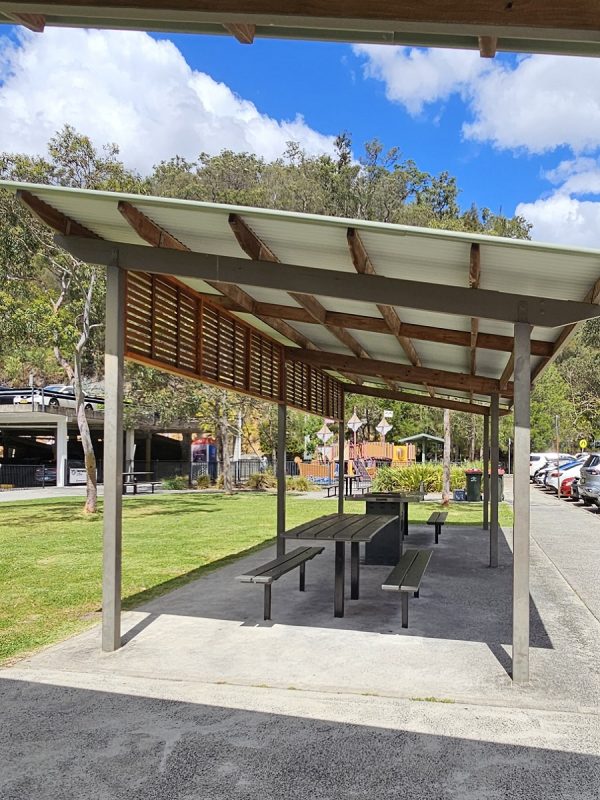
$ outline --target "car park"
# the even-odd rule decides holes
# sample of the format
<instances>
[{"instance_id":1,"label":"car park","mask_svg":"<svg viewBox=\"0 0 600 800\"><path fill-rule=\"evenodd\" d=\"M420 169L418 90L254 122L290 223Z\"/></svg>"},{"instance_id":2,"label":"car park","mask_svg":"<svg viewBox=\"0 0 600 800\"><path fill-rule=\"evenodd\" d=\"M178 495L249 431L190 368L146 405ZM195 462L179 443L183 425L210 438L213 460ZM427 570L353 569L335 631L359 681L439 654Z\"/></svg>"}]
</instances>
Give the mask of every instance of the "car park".
<instances>
[{"instance_id":1,"label":"car park","mask_svg":"<svg viewBox=\"0 0 600 800\"><path fill-rule=\"evenodd\" d=\"M31 405L33 398L33 403L42 407L55 409L62 408L76 408L75 390L72 385L51 385L41 389L37 389L32 392L30 390L15 396L13 402L16 405ZM86 393L84 395L84 406L86 411L94 411L103 408L104 404L104 399L100 397L90 395Z\"/></svg>"},{"instance_id":2,"label":"car park","mask_svg":"<svg viewBox=\"0 0 600 800\"><path fill-rule=\"evenodd\" d=\"M573 459L571 455L564 453L557 454L556 452L551 453L530 453L530 479L535 480L538 473L552 465L556 465L557 456L562 459L568 460Z\"/></svg>"},{"instance_id":3,"label":"car park","mask_svg":"<svg viewBox=\"0 0 600 800\"><path fill-rule=\"evenodd\" d=\"M600 453L592 453L584 463L581 468L578 488L580 498L585 505L594 504L600 506Z\"/></svg>"}]
</instances>

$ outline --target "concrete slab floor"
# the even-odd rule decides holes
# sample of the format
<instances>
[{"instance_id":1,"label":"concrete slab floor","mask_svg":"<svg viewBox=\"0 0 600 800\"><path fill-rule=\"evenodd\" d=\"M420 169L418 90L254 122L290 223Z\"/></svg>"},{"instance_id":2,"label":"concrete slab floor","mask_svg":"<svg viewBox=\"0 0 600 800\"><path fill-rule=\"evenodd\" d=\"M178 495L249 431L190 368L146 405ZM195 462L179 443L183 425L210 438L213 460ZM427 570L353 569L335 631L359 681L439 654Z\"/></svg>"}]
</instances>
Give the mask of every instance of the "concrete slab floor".
<instances>
[{"instance_id":1,"label":"concrete slab floor","mask_svg":"<svg viewBox=\"0 0 600 800\"><path fill-rule=\"evenodd\" d=\"M594 591L586 589L594 563L600 567L600 520L581 522L588 515L534 491L532 514L532 684L514 688L509 678L511 582L510 534L502 541L499 570L487 568L487 533L448 525L436 547L430 528L412 526L408 544L435 548L419 599L410 599L409 630L400 628L400 598L380 591L388 567L362 567L360 600L346 600L346 617L333 619L333 553L331 549L307 565L307 593L298 593L296 574L283 577L273 589L273 622L262 622L262 589L233 580L250 565L262 563L271 553L259 552L124 615L125 646L115 654L99 653L99 632L96 628L0 672L2 722L0 737L0 796L4 798L185 798L198 797L331 798L404 796L414 798L600 798L600 664L600 625L594 613ZM577 570L563 541L579 542L579 522L585 527L587 569L576 588L563 574Z\"/></svg>"}]
</instances>

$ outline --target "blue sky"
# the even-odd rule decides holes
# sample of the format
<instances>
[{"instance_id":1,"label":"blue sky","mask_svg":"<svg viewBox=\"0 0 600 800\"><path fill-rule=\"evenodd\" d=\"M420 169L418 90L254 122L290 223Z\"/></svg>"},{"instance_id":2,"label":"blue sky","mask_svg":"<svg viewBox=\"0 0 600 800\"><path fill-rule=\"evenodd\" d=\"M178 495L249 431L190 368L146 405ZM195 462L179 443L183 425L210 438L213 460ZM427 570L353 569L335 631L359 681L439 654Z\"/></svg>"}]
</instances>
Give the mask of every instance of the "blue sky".
<instances>
[{"instance_id":1,"label":"blue sky","mask_svg":"<svg viewBox=\"0 0 600 800\"><path fill-rule=\"evenodd\" d=\"M176 153L192 158L203 150L213 153L224 147L253 151L270 159L280 154L289 138L298 139L310 154L331 150L333 136L343 130L352 134L355 156L360 156L365 140L378 137L386 147L397 146L422 169L435 173L446 170L457 177L462 207L475 203L506 214L521 213L533 222L535 238L600 247L600 60L536 56L499 55L491 62L471 52L261 40L245 47L230 37L154 36L138 33L49 29L41 36L5 27L0 36L0 150L42 153L49 137L67 121L99 143L116 141L126 162L144 172L160 160Z\"/></svg>"},{"instance_id":2,"label":"blue sky","mask_svg":"<svg viewBox=\"0 0 600 800\"><path fill-rule=\"evenodd\" d=\"M176 44L193 68L207 72L217 80L224 82L242 97L250 99L265 113L278 118L291 118L300 112L312 128L333 135L344 130L352 133L356 155L360 155L365 141L377 137L386 147L399 146L406 158L412 158L422 170L438 173L446 169L457 178L462 191L460 204L467 207L473 202L512 214L519 202L536 199L548 186L541 176L542 169L550 167L547 158L530 156L525 153L501 152L491 146L462 140L461 127L466 115L463 102L457 97L436 103L414 119L401 105L391 103L386 99L384 86L378 81L363 77L363 59L356 56L350 45L305 42L258 40L251 46L242 46L234 40L222 37L202 37L179 35L166 37Z\"/></svg>"}]
</instances>

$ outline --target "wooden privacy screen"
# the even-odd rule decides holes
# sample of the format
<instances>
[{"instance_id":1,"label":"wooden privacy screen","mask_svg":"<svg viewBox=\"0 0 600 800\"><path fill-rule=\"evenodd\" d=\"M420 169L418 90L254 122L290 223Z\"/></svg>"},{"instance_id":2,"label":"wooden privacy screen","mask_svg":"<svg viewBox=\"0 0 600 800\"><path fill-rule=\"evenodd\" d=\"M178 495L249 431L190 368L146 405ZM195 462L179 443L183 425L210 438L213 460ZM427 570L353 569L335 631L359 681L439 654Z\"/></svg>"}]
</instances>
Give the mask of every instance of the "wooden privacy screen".
<instances>
[{"instance_id":1,"label":"wooden privacy screen","mask_svg":"<svg viewBox=\"0 0 600 800\"><path fill-rule=\"evenodd\" d=\"M342 415L343 387L341 383L316 367L284 358L284 349L279 343L172 278L144 273L127 272L126 332L125 353L127 358L236 391L248 393L266 400L281 402L315 415L340 419Z\"/></svg>"}]
</instances>

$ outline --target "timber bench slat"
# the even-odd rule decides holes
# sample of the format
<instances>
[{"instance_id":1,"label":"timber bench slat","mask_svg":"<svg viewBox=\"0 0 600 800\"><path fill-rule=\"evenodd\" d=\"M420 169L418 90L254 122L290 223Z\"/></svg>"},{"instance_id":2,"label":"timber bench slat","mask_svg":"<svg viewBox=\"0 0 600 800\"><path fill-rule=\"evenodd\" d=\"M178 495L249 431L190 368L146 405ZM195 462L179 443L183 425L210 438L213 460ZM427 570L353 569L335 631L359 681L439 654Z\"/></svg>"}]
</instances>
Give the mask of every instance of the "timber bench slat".
<instances>
[{"instance_id":1,"label":"timber bench slat","mask_svg":"<svg viewBox=\"0 0 600 800\"><path fill-rule=\"evenodd\" d=\"M300 578L299 585L300 591L305 591L305 563L324 551L324 547L300 547L236 578L241 582L258 584L264 586L264 620L271 620L271 593L272 583L287 573L298 567L300 568Z\"/></svg>"},{"instance_id":2,"label":"timber bench slat","mask_svg":"<svg viewBox=\"0 0 600 800\"><path fill-rule=\"evenodd\" d=\"M441 535L441 530L448 516L447 512L433 512L428 519L427 524L435 526L435 543L438 544L439 535Z\"/></svg>"},{"instance_id":3,"label":"timber bench slat","mask_svg":"<svg viewBox=\"0 0 600 800\"><path fill-rule=\"evenodd\" d=\"M415 598L419 596L420 584L433 552L432 550L407 550L382 585L382 590L400 592L402 599L402 628L408 628L408 601L409 593L414 593Z\"/></svg>"}]
</instances>

